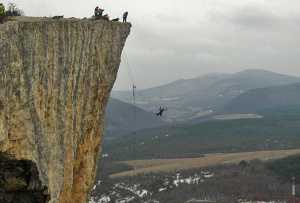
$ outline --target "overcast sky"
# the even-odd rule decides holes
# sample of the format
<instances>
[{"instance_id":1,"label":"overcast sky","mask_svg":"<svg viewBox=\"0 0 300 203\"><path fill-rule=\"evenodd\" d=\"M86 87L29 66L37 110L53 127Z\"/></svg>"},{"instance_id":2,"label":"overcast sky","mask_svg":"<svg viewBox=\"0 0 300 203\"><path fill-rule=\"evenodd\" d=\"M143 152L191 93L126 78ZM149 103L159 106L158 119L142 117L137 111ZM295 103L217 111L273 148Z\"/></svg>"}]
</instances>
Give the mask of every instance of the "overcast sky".
<instances>
[{"instance_id":1,"label":"overcast sky","mask_svg":"<svg viewBox=\"0 0 300 203\"><path fill-rule=\"evenodd\" d=\"M125 52L127 56L135 82L139 89L163 84L177 79L194 77L213 72L235 72L251 68L268 70L300 76L300 0L150 0L50 0L14 0L27 15L42 16L64 15L70 17L82 17L91 16L96 5L103 7L112 17L120 17L123 11L129 10L129 19L133 25L131 34L126 45ZM128 89L131 84L127 71L126 59L124 55L115 89Z\"/></svg>"}]
</instances>

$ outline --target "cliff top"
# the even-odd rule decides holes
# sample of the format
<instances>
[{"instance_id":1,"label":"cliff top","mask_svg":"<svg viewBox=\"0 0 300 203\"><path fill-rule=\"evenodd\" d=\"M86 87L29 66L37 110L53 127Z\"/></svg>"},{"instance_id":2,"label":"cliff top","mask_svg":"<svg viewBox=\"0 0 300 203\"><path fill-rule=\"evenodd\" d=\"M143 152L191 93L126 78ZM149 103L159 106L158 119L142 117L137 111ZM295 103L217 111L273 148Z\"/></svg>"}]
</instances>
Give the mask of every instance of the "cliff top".
<instances>
[{"instance_id":1,"label":"cliff top","mask_svg":"<svg viewBox=\"0 0 300 203\"><path fill-rule=\"evenodd\" d=\"M8 20L3 23L4 24L15 22L85 22L102 23L106 23L116 25L128 26L131 27L131 23L116 22L104 20L97 20L90 18L74 18L76 17L58 19L54 19L51 17L34 17L20 16L18 17L8 17Z\"/></svg>"}]
</instances>

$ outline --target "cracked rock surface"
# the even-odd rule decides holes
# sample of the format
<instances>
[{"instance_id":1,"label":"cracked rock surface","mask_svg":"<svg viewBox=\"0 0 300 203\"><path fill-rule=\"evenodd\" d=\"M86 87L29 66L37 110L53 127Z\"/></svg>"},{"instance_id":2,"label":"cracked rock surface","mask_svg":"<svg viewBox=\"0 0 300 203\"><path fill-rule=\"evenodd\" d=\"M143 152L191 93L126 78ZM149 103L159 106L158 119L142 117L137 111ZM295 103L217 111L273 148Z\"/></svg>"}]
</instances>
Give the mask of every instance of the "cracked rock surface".
<instances>
[{"instance_id":1,"label":"cracked rock surface","mask_svg":"<svg viewBox=\"0 0 300 203\"><path fill-rule=\"evenodd\" d=\"M88 197L95 178L96 163L103 132L104 118L105 109L109 95L115 81L120 63L121 55L126 39L129 34L131 25L115 22L71 19L55 20L44 18L27 18L21 17L0 25L0 165L4 163L13 169L11 173L0 169L0 195L16 191L26 194L30 203L30 194L37 195L38 202L63 203L85 203ZM1 159L1 153L10 157Z\"/></svg>"}]
</instances>

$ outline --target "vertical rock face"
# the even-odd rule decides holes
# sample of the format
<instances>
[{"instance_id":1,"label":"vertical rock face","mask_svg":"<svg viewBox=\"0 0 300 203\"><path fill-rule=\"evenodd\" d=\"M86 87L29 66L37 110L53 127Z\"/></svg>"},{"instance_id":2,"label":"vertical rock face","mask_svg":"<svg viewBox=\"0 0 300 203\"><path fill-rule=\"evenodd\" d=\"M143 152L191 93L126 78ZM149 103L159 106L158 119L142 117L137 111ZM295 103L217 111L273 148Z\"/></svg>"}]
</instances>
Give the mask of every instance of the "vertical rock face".
<instances>
[{"instance_id":1,"label":"vertical rock face","mask_svg":"<svg viewBox=\"0 0 300 203\"><path fill-rule=\"evenodd\" d=\"M104 110L118 71L122 50L130 30L130 24L114 23L105 21L79 20L74 19L56 20L44 18L20 18L0 25L0 165L8 167L0 169L0 203L1 197L7 201L15 202L13 192L26 194L28 202L75 203L82 203L86 202L95 177L95 167L103 130ZM37 194L39 198L30 195Z\"/></svg>"}]
</instances>

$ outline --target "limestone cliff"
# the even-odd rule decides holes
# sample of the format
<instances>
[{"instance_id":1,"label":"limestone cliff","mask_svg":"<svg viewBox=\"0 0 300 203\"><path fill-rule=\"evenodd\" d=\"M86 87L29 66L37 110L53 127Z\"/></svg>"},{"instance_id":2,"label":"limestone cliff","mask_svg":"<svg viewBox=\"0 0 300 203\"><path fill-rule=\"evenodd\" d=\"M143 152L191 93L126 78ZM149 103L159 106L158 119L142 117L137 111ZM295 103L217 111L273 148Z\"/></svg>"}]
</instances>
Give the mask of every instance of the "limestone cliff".
<instances>
[{"instance_id":1,"label":"limestone cliff","mask_svg":"<svg viewBox=\"0 0 300 203\"><path fill-rule=\"evenodd\" d=\"M118 71L122 50L130 30L130 25L116 22L71 19L55 20L44 18L20 18L0 25L0 201L19 202L82 203L86 202L95 177L95 171L97 156L102 137L104 112L109 95ZM18 201L18 195L13 194L24 194L22 200Z\"/></svg>"}]
</instances>

